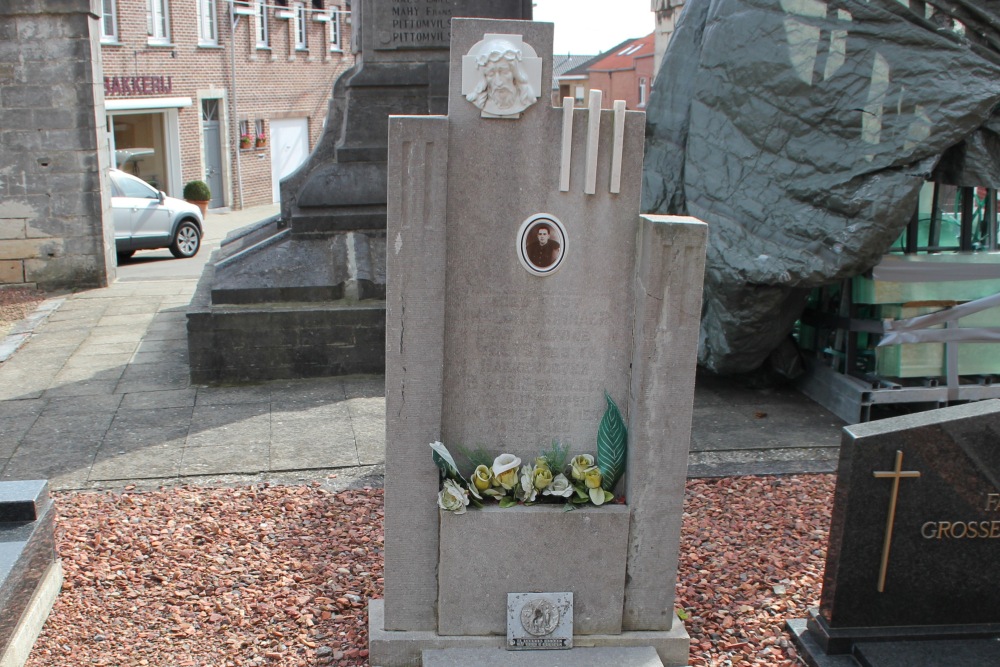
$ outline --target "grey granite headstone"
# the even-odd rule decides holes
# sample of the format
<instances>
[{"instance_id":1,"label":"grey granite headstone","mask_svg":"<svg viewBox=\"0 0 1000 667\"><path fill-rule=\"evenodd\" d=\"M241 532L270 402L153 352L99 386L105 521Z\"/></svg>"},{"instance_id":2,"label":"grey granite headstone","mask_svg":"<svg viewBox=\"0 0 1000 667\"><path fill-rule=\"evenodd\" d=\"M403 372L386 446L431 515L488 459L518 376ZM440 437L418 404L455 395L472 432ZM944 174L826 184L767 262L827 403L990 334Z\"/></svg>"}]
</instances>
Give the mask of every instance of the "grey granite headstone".
<instances>
[{"instance_id":1,"label":"grey granite headstone","mask_svg":"<svg viewBox=\"0 0 1000 667\"><path fill-rule=\"evenodd\" d=\"M890 641L899 644L899 654L916 656L908 665L940 664L926 657L941 647L933 639L1000 637L1000 525L1000 401L993 400L951 407L845 427L834 503L827 560L820 606L808 622L808 632L823 654L857 653L868 644L869 665L902 665L879 657L889 649L879 649L871 642ZM983 665L993 663L979 653ZM800 622L798 635L807 632Z\"/></svg>"},{"instance_id":2,"label":"grey granite headstone","mask_svg":"<svg viewBox=\"0 0 1000 667\"><path fill-rule=\"evenodd\" d=\"M455 19L452 24L448 116L390 118L388 176L386 390L387 411L385 600L370 605L370 658L373 665L414 664L423 649L504 646L506 594L522 591L574 593L574 645L617 647L655 646L665 665L686 665L688 639L674 612L674 591L691 414L706 225L692 219L639 216L644 114L603 109L595 98L590 110L556 109L530 90L531 81L550 81L552 25L526 22ZM440 514L435 502L439 479L427 443L438 440L511 453L530 460L557 438L578 453L594 452L606 391L619 404L629 428L629 462L618 492L628 504L564 512L560 506L490 508L461 515ZM508 96L483 93L490 56L511 48L520 54L523 77ZM559 247L540 248L543 229Z\"/></svg>"}]
</instances>

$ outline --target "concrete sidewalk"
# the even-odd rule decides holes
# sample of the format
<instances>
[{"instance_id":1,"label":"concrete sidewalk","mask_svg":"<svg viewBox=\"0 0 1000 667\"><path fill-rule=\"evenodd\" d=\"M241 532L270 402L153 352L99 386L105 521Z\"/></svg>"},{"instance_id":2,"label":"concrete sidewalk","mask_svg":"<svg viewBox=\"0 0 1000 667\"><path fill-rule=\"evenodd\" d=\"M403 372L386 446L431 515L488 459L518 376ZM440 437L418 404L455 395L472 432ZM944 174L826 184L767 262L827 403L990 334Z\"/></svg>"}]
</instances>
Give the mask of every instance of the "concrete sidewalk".
<instances>
[{"instance_id":1,"label":"concrete sidewalk","mask_svg":"<svg viewBox=\"0 0 1000 667\"><path fill-rule=\"evenodd\" d=\"M202 250L194 260L171 260L167 251L139 253L138 260L119 267L119 280L111 286L52 299L44 305L26 342L0 368L0 480L47 478L54 490L117 487L132 483L147 487L179 483L217 483L272 480L332 479L340 487L371 475L377 484L384 455L384 386L383 377L323 379L268 383L243 387L210 388L190 385L187 363L186 308L195 289L200 268L191 277L172 277L185 262L204 261L228 231L274 214L275 206L207 217Z\"/></svg>"},{"instance_id":2,"label":"concrete sidewalk","mask_svg":"<svg viewBox=\"0 0 1000 667\"><path fill-rule=\"evenodd\" d=\"M186 310L201 272L194 260L173 260L149 250L120 268L118 281L110 287L52 299L41 308L23 345L0 368L0 480L48 478L53 490L116 488L131 484L146 487L182 483L206 484L318 480L335 489L359 483L380 484L384 460L384 381L381 376L283 381L236 387L192 386L187 363ZM794 390L752 391L729 382L698 377L692 438L691 475L718 475L829 471L834 469L842 422ZM207 217L204 247L196 259L202 264L228 231L273 215L275 206Z\"/></svg>"}]
</instances>

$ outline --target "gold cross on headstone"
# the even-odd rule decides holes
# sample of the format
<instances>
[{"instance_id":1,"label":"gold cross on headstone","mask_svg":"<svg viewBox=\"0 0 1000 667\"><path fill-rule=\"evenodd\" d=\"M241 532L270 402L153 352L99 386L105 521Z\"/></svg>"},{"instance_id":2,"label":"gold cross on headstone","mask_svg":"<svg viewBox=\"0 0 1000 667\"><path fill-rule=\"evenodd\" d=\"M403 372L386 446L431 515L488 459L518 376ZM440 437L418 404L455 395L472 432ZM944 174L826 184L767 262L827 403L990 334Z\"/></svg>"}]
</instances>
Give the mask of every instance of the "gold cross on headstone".
<instances>
[{"instance_id":1,"label":"gold cross on headstone","mask_svg":"<svg viewBox=\"0 0 1000 667\"><path fill-rule=\"evenodd\" d=\"M880 570L877 590L881 593L884 589L894 522L900 479L905 478L918 478L922 474L917 471L902 471L903 452L897 449L896 453L894 471L873 471L874 478L891 478L893 482L886 524Z\"/></svg>"}]
</instances>

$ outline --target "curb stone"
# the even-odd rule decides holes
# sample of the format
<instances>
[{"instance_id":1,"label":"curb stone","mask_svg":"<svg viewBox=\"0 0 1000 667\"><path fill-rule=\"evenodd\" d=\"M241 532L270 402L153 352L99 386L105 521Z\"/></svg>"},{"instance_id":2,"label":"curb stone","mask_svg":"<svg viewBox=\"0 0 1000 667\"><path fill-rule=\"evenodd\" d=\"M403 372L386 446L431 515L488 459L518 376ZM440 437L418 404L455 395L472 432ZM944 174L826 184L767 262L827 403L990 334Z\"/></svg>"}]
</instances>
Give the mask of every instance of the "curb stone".
<instances>
[{"instance_id":1,"label":"curb stone","mask_svg":"<svg viewBox=\"0 0 1000 667\"><path fill-rule=\"evenodd\" d=\"M10 331L0 342L0 363L7 362L23 344L29 340L39 326L64 303L65 298L49 299L42 303L29 315L14 325Z\"/></svg>"}]
</instances>

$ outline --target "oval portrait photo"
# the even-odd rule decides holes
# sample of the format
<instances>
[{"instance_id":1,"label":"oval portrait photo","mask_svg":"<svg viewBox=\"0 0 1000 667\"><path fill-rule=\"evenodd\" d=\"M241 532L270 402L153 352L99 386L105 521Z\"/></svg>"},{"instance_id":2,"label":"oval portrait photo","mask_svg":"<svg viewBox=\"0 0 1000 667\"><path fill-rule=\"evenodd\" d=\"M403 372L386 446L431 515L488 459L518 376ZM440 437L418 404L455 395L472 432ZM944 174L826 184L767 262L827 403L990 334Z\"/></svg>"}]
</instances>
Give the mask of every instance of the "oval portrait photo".
<instances>
[{"instance_id":1,"label":"oval portrait photo","mask_svg":"<svg viewBox=\"0 0 1000 667\"><path fill-rule=\"evenodd\" d=\"M567 239L564 227L560 221L550 214L535 214L523 222L518 232L518 252L521 263L530 273L541 276L550 275L560 266L566 253Z\"/></svg>"}]
</instances>

